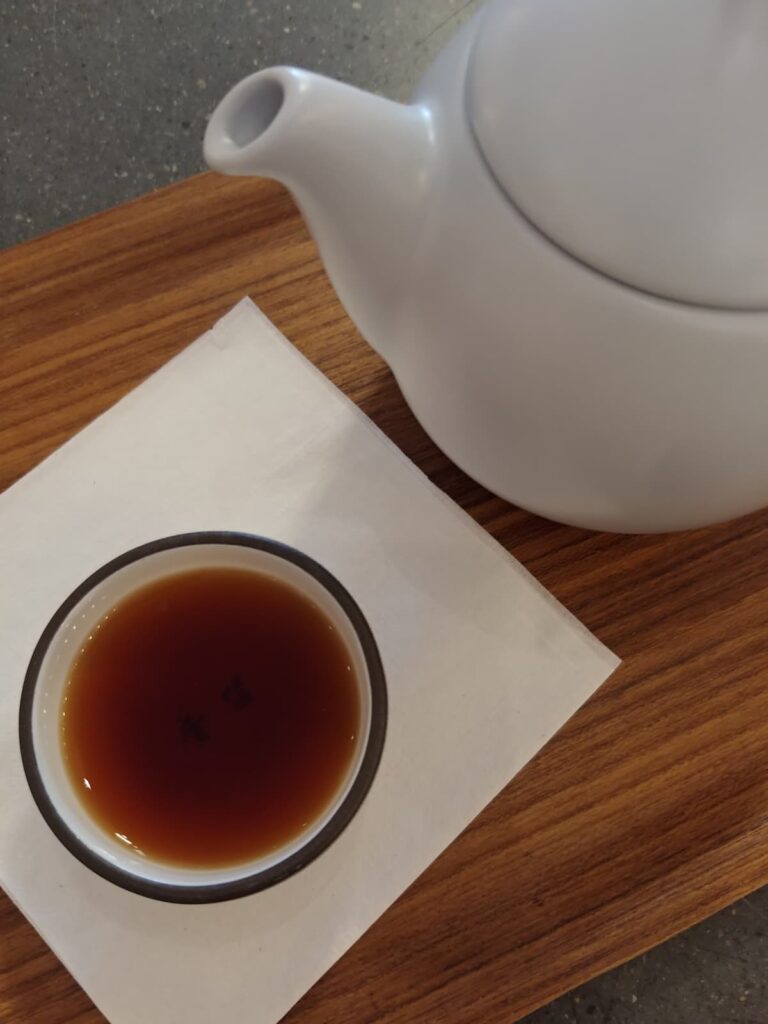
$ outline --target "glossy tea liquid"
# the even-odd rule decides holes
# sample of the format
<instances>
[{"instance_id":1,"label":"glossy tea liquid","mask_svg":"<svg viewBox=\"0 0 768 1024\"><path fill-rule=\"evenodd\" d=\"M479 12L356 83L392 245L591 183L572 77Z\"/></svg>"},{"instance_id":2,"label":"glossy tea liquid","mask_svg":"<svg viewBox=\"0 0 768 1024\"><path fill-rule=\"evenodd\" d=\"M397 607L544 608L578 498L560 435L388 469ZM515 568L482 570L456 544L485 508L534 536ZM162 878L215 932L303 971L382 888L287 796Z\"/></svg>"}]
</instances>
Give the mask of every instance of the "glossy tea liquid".
<instances>
[{"instance_id":1,"label":"glossy tea liquid","mask_svg":"<svg viewBox=\"0 0 768 1024\"><path fill-rule=\"evenodd\" d=\"M302 833L325 811L347 776L355 752L360 724L360 698L348 650L329 618L306 597L280 581L247 570L215 568L182 572L152 583L126 597L99 622L74 661L62 703L61 738L69 775L91 817L106 831L152 859L187 867L214 867L240 863L280 847Z\"/></svg>"}]
</instances>

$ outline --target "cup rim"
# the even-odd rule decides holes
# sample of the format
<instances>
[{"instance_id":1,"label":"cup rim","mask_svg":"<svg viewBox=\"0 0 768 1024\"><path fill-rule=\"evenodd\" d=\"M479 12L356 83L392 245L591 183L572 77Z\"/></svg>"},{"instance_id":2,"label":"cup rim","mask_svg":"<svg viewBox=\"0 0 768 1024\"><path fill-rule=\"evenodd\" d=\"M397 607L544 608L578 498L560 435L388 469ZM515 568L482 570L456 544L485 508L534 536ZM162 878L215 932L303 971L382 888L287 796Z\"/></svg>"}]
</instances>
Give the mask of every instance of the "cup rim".
<instances>
[{"instance_id":1,"label":"cup rim","mask_svg":"<svg viewBox=\"0 0 768 1024\"><path fill-rule=\"evenodd\" d=\"M135 547L109 561L86 578L64 601L49 620L34 649L23 681L19 710L19 743L23 769L33 798L46 823L62 844L82 863L103 878L131 892L170 903L197 904L220 902L242 897L273 886L301 870L327 849L351 822L369 791L379 765L384 745L388 715L388 697L383 665L372 631L358 604L338 579L313 558L285 543L255 534L232 531L197 531L160 538ZM67 825L45 787L38 763L33 736L33 705L38 680L45 655L70 611L98 585L122 568L158 552L197 545L239 546L263 551L292 563L312 577L326 589L342 609L358 638L367 670L371 704L370 727L359 768L345 797L322 828L296 851L276 863L237 878L215 883L178 884L141 877L100 857Z\"/></svg>"}]
</instances>

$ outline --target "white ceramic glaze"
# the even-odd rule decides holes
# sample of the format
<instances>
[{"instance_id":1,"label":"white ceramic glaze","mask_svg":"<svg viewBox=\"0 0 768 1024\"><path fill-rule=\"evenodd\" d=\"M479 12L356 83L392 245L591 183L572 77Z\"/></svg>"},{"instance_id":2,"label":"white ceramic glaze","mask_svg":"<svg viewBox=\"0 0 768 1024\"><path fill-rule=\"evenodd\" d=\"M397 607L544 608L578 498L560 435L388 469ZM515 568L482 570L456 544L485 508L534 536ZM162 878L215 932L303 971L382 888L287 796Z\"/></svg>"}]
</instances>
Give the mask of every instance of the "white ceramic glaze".
<instances>
[{"instance_id":1,"label":"white ceramic glaze","mask_svg":"<svg viewBox=\"0 0 768 1024\"><path fill-rule=\"evenodd\" d=\"M469 67L467 101L476 137L496 178L521 211L562 248L596 269L649 293L703 306L768 310L768 7L764 0L564 0L507 0L479 31Z\"/></svg>"},{"instance_id":2,"label":"white ceramic glaze","mask_svg":"<svg viewBox=\"0 0 768 1024\"><path fill-rule=\"evenodd\" d=\"M70 607L51 636L41 641L45 648L41 661L26 685L32 687L28 709L22 703L22 734L25 728L24 714L30 714L32 750L25 751L27 765L34 759L43 792L75 842L66 841L77 855L79 843L102 863L132 877L139 892L143 880L181 890L188 886L197 891L194 899L180 901L205 902L205 887L220 886L258 875L284 863L309 845L338 813L359 774L368 745L372 721L372 697L368 665L358 632L338 600L320 580L301 566L273 552L235 543L196 543L153 551L107 574ZM181 572L208 567L243 568L272 576L301 591L324 612L345 643L359 688L361 716L356 748L350 766L337 792L320 817L291 842L257 859L215 869L185 868L159 862L136 850L128 837L107 833L91 819L67 771L60 727L61 715L66 713L66 698L71 666L97 625L124 597L156 579ZM33 792L39 798L39 787L31 780Z\"/></svg>"},{"instance_id":3,"label":"white ceramic glaze","mask_svg":"<svg viewBox=\"0 0 768 1024\"><path fill-rule=\"evenodd\" d=\"M542 515L589 528L636 532L682 529L730 518L768 504L768 469L763 452L768 430L768 205L768 21L766 4L743 0L494 0L455 36L419 85L411 105L400 105L294 68L261 71L237 85L211 116L204 151L210 165L227 173L267 175L291 188L312 230L340 298L366 338L387 359L416 415L436 442L467 472L499 495Z\"/></svg>"}]
</instances>

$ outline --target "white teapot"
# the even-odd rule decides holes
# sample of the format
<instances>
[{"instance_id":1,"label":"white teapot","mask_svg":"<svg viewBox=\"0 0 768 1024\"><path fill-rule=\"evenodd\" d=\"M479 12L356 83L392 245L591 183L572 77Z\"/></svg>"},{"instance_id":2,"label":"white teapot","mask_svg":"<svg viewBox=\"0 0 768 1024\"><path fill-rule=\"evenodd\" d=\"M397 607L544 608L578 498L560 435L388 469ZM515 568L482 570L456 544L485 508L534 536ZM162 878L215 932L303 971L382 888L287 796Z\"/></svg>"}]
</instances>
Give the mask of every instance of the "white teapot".
<instances>
[{"instance_id":1,"label":"white teapot","mask_svg":"<svg viewBox=\"0 0 768 1024\"><path fill-rule=\"evenodd\" d=\"M292 191L309 224L338 295L363 334L388 361L417 417L438 445L463 469L494 492L538 514L587 528L634 532L674 530L725 520L768 504L768 2L764 0L492 0L455 36L417 88L412 105L402 105L289 66L258 72L235 86L212 115L204 141L207 163L224 173L275 177Z\"/></svg>"}]
</instances>

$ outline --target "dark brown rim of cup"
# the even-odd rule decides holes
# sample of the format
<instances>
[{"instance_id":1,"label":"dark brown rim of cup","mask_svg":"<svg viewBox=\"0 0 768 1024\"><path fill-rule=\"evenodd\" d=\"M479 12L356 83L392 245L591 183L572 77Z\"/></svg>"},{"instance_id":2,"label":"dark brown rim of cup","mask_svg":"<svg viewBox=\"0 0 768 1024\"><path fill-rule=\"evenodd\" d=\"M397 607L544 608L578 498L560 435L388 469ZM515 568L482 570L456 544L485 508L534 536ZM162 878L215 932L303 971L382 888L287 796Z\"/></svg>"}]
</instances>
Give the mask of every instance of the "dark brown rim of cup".
<instances>
[{"instance_id":1,"label":"dark brown rim of cup","mask_svg":"<svg viewBox=\"0 0 768 1024\"><path fill-rule=\"evenodd\" d=\"M50 620L35 648L23 683L19 715L19 740L23 766L32 795L45 821L60 841L74 856L98 875L127 890L148 897L172 903L195 904L219 902L246 896L276 884L301 870L329 847L349 824L369 791L380 761L386 733L388 705L385 677L379 652L370 628L360 608L348 592L331 573L307 555L281 542L251 534L223 531L205 531L170 536L141 545L113 559L86 579L63 603ZM206 885L180 885L145 879L103 860L75 835L59 814L43 784L36 757L32 734L32 712L34 695L42 662L49 646L66 616L94 587L116 571L138 560L164 550L203 544L241 546L265 551L295 564L325 587L340 605L353 627L360 642L368 673L371 698L371 720L368 740L359 769L348 793L331 818L316 835L297 851L275 865L234 880Z\"/></svg>"}]
</instances>

